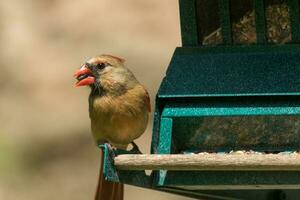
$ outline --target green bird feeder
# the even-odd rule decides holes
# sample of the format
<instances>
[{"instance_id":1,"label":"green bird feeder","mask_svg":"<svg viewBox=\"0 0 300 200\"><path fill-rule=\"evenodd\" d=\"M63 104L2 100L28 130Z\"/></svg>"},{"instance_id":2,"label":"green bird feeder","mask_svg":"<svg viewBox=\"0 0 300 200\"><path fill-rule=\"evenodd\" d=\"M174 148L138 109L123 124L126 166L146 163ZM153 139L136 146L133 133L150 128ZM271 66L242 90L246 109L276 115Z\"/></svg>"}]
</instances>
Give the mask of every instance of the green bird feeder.
<instances>
[{"instance_id":1,"label":"green bird feeder","mask_svg":"<svg viewBox=\"0 0 300 200\"><path fill-rule=\"evenodd\" d=\"M137 155L119 151L114 161L106 145L102 146L105 151L104 174L108 180L177 194L200 199L299 199L300 195L300 129L300 16L298 0L268 0L179 0L182 42L182 47L176 48L164 78L157 93L152 138L151 155ZM274 29L281 31L277 39ZM145 170L152 170L151 175L146 175ZM274 26L277 22L281 26ZM273 15L270 11L278 13Z\"/></svg>"}]
</instances>

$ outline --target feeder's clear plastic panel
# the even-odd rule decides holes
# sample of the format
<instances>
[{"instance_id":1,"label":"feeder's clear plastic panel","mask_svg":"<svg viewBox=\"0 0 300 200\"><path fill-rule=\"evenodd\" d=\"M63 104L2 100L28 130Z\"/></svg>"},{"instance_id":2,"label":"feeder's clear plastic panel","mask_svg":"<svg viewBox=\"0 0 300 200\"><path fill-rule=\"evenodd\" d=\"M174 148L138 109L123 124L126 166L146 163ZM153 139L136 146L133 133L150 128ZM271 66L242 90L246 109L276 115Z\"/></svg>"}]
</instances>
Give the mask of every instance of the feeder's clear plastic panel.
<instances>
[{"instance_id":1,"label":"feeder's clear plastic panel","mask_svg":"<svg viewBox=\"0 0 300 200\"><path fill-rule=\"evenodd\" d=\"M196 5L197 16L198 36L200 45L235 44L246 44L267 43L284 44L292 41L292 31L294 31L294 41L298 40L300 36L299 1L297 0L218 0L197 0ZM291 22L291 16L293 16L293 25Z\"/></svg>"},{"instance_id":2,"label":"feeder's clear plastic panel","mask_svg":"<svg viewBox=\"0 0 300 200\"><path fill-rule=\"evenodd\" d=\"M221 44L222 42L222 34L220 30L219 6L218 0L197 0L196 3L197 20L198 24L197 23L198 29L198 37L200 41L200 43L204 45L215 44Z\"/></svg>"},{"instance_id":3,"label":"feeder's clear plastic panel","mask_svg":"<svg viewBox=\"0 0 300 200\"><path fill-rule=\"evenodd\" d=\"M196 117L190 118L184 117L174 118L173 137L174 142L173 146L177 154L178 153L188 149L192 151L205 151L212 152L238 150L248 150L268 152L281 151L289 150L294 151L299 149L298 141L300 140L300 116L289 116L285 115L277 116L226 116Z\"/></svg>"},{"instance_id":4,"label":"feeder's clear plastic panel","mask_svg":"<svg viewBox=\"0 0 300 200\"><path fill-rule=\"evenodd\" d=\"M265 0L265 10L266 26L267 32L266 30L267 42L270 43L281 43L279 44L290 42L291 40L291 29L290 16L290 12L288 4L288 0Z\"/></svg>"}]
</instances>

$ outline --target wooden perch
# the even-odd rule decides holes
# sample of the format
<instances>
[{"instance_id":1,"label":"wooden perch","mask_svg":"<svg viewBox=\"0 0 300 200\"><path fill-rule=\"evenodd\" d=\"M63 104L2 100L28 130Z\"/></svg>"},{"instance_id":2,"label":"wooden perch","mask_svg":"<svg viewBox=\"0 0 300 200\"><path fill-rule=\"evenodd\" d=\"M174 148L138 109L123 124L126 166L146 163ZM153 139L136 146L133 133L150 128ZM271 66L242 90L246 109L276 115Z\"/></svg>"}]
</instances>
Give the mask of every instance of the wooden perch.
<instances>
[{"instance_id":1,"label":"wooden perch","mask_svg":"<svg viewBox=\"0 0 300 200\"><path fill-rule=\"evenodd\" d=\"M131 155L133 154L120 155L115 158L115 165L117 169L122 170L199 170L199 171L203 170L207 171L209 170L213 171L218 170L247 170L251 171L256 170L283 170L287 171L300 170L300 154L296 153L290 154L254 154L227 154L205 153L198 154L179 154L163 155L151 154Z\"/></svg>"}]
</instances>

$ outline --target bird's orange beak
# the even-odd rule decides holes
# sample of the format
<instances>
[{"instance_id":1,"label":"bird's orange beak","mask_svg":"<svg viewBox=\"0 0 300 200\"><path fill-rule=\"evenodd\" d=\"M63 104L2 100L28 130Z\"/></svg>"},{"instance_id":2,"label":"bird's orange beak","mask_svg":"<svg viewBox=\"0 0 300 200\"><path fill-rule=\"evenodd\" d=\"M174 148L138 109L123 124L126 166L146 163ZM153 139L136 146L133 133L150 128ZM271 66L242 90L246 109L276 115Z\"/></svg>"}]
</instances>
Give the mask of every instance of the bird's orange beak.
<instances>
[{"instance_id":1,"label":"bird's orange beak","mask_svg":"<svg viewBox=\"0 0 300 200\"><path fill-rule=\"evenodd\" d=\"M75 87L84 86L86 86L94 83L95 82L95 78L92 74L92 72L85 63L81 68L74 73L74 78L75 76L77 80L78 80L76 84L75 83Z\"/></svg>"}]
</instances>

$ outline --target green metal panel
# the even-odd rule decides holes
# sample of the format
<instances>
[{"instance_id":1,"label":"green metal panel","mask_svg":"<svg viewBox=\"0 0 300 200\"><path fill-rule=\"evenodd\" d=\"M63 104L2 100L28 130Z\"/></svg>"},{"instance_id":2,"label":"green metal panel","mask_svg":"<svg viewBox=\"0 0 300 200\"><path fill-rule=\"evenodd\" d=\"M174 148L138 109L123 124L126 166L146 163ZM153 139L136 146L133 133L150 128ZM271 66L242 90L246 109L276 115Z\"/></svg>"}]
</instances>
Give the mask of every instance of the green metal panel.
<instances>
[{"instance_id":1,"label":"green metal panel","mask_svg":"<svg viewBox=\"0 0 300 200\"><path fill-rule=\"evenodd\" d=\"M285 45L283 46L253 46L245 47L241 46L229 47L193 48L182 47L176 49L165 77L160 87L158 94L158 98L182 97L235 96L253 96L296 95L300 94L300 45Z\"/></svg>"},{"instance_id":2,"label":"green metal panel","mask_svg":"<svg viewBox=\"0 0 300 200\"><path fill-rule=\"evenodd\" d=\"M173 126L173 122L172 118L166 118L162 117L160 121L160 127L159 140L159 144L158 153L161 154L170 154L171 152L172 134ZM157 173L157 182L159 186L162 186L164 184L164 180L166 176L167 171L165 170L159 170Z\"/></svg>"},{"instance_id":3,"label":"green metal panel","mask_svg":"<svg viewBox=\"0 0 300 200\"><path fill-rule=\"evenodd\" d=\"M197 29L196 10L196 0L179 0L180 13L181 31L182 42L182 46L198 46L198 33Z\"/></svg>"},{"instance_id":4,"label":"green metal panel","mask_svg":"<svg viewBox=\"0 0 300 200\"><path fill-rule=\"evenodd\" d=\"M231 25L230 14L230 7L229 0L219 0L219 8L220 22L222 34L223 42L223 44L227 45L231 45L232 43Z\"/></svg>"},{"instance_id":5,"label":"green metal panel","mask_svg":"<svg viewBox=\"0 0 300 200\"><path fill-rule=\"evenodd\" d=\"M161 106L155 106L154 115L153 124L155 124L152 129L152 132L157 134L152 134L151 147L151 154L156 154L158 153L159 139L160 133L159 135L160 126L159 128L160 121L161 113L160 113L163 105L159 104L159 100L156 96L156 104Z\"/></svg>"},{"instance_id":6,"label":"green metal panel","mask_svg":"<svg viewBox=\"0 0 300 200\"><path fill-rule=\"evenodd\" d=\"M275 151L295 150L300 149L300 126L297 125L300 123L300 102L290 102L287 104L268 105L258 104L251 104L243 102L227 102L222 98L219 103L212 101L208 103L199 101L193 104L183 103L167 103L164 108L162 114L162 118L173 118L173 126L172 133L167 132L170 138L166 139L167 135L160 131L160 135L164 135L165 140L161 140L160 145L166 148L170 143L171 135L173 135L172 140L177 152L186 151L221 151L242 150Z\"/></svg>"},{"instance_id":7,"label":"green metal panel","mask_svg":"<svg viewBox=\"0 0 300 200\"><path fill-rule=\"evenodd\" d=\"M109 153L114 154L114 152L109 152L109 149L107 145L100 145L99 148L101 148L104 153L103 154L103 164L102 162L103 168L103 174L106 180L114 182L120 182L120 180L118 176L117 172L113 164L113 159L111 154Z\"/></svg>"},{"instance_id":8,"label":"green metal panel","mask_svg":"<svg viewBox=\"0 0 300 200\"><path fill-rule=\"evenodd\" d=\"M300 171L270 171L266 172L242 171L199 171L168 171L165 179L164 186L177 187L189 190L198 189L263 189L277 189L281 188L288 189L300 189L300 183L299 185L300 175Z\"/></svg>"},{"instance_id":9,"label":"green metal panel","mask_svg":"<svg viewBox=\"0 0 300 200\"><path fill-rule=\"evenodd\" d=\"M300 105L291 106L283 107L285 106L277 107L245 107L248 105L244 105L244 107L236 107L227 105L227 107L219 105L214 105L217 107L205 107L205 105L188 105L184 104L184 105L179 107L179 104L172 104L170 105L166 105L165 109L163 110L162 117L193 117L216 116L240 116L263 115L286 115L284 116L291 115L300 115ZM206 106L213 106L213 104L209 104L211 105Z\"/></svg>"},{"instance_id":10,"label":"green metal panel","mask_svg":"<svg viewBox=\"0 0 300 200\"><path fill-rule=\"evenodd\" d=\"M292 35L292 41L295 42L299 42L300 40L300 26L299 19L300 21L299 5L299 1L297 0L288 0L289 9L291 25Z\"/></svg>"},{"instance_id":11,"label":"green metal panel","mask_svg":"<svg viewBox=\"0 0 300 200\"><path fill-rule=\"evenodd\" d=\"M172 118L161 118L160 123L159 143L159 148L158 153L161 154L170 154L171 152L171 146L172 136L173 122Z\"/></svg>"},{"instance_id":12,"label":"green metal panel","mask_svg":"<svg viewBox=\"0 0 300 200\"><path fill-rule=\"evenodd\" d=\"M266 26L265 11L264 0L253 0L254 3L255 17L256 30L257 42L258 44L262 44L266 43Z\"/></svg>"}]
</instances>

